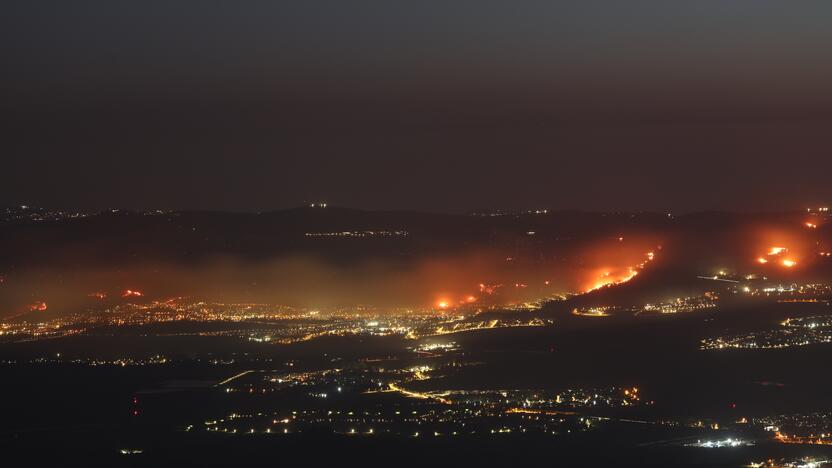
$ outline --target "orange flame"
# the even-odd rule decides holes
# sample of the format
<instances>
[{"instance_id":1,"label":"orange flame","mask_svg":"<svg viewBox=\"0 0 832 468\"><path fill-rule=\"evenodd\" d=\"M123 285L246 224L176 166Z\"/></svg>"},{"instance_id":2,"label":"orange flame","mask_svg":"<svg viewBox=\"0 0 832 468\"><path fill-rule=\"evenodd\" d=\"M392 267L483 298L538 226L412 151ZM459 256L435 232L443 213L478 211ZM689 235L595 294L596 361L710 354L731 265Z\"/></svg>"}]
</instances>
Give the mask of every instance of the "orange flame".
<instances>
[{"instance_id":1,"label":"orange flame","mask_svg":"<svg viewBox=\"0 0 832 468\"><path fill-rule=\"evenodd\" d=\"M41 302L36 302L30 305L29 308L30 311L45 311L49 308L48 307L46 302L40 301Z\"/></svg>"}]
</instances>

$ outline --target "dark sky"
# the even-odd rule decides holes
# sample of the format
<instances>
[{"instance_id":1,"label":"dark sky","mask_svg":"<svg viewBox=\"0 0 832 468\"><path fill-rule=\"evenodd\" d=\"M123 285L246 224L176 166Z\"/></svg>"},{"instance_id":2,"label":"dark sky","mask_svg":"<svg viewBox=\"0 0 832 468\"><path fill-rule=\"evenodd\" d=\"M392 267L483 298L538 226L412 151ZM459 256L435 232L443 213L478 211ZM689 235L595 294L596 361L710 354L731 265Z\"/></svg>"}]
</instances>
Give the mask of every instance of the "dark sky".
<instances>
[{"instance_id":1,"label":"dark sky","mask_svg":"<svg viewBox=\"0 0 832 468\"><path fill-rule=\"evenodd\" d=\"M2 113L0 204L26 203L65 208L145 207L262 210L293 206L311 199L361 208L457 211L487 207L537 207L618 210L785 209L832 200L832 1L768 0L451 1L207 1L4 1L0 7L0 94Z\"/></svg>"}]
</instances>

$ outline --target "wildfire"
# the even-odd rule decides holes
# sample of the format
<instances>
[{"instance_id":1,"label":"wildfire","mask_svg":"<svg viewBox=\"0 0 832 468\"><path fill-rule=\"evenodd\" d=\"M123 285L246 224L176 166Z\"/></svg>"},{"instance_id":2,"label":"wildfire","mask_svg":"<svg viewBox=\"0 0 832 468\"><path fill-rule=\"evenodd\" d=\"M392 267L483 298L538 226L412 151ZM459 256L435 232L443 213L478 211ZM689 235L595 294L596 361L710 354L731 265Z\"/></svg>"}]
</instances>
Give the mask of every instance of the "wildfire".
<instances>
[{"instance_id":1,"label":"wildfire","mask_svg":"<svg viewBox=\"0 0 832 468\"><path fill-rule=\"evenodd\" d=\"M437 303L437 307L440 309L446 309L449 307L449 303L447 301L443 300L442 300Z\"/></svg>"},{"instance_id":2,"label":"wildfire","mask_svg":"<svg viewBox=\"0 0 832 468\"><path fill-rule=\"evenodd\" d=\"M492 284L480 283L479 286L479 290L482 294L483 293L490 295L493 295L497 289L503 286L502 284Z\"/></svg>"},{"instance_id":3,"label":"wildfire","mask_svg":"<svg viewBox=\"0 0 832 468\"><path fill-rule=\"evenodd\" d=\"M99 299L103 299L107 298L107 294L103 292L96 292L88 294L88 297Z\"/></svg>"},{"instance_id":4,"label":"wildfire","mask_svg":"<svg viewBox=\"0 0 832 468\"><path fill-rule=\"evenodd\" d=\"M638 275L638 271L633 268L629 268L622 276L614 276L609 272L605 272L602 276L587 292L593 291L599 289L609 286L621 284L629 281Z\"/></svg>"},{"instance_id":5,"label":"wildfire","mask_svg":"<svg viewBox=\"0 0 832 468\"><path fill-rule=\"evenodd\" d=\"M757 258L756 262L760 264L766 264L770 261L769 257L776 257L777 264L787 268L792 268L798 265L798 261L795 259L782 256L790 251L785 247L771 247L765 255Z\"/></svg>"},{"instance_id":6,"label":"wildfire","mask_svg":"<svg viewBox=\"0 0 832 468\"><path fill-rule=\"evenodd\" d=\"M598 276L592 286L585 290L584 292L591 292L606 287L621 284L629 281L638 275L640 270L644 268L650 262L655 259L655 253L651 251L645 254L645 260L637 265L626 268L623 272L613 272L609 270L603 270Z\"/></svg>"},{"instance_id":7,"label":"wildfire","mask_svg":"<svg viewBox=\"0 0 832 468\"><path fill-rule=\"evenodd\" d=\"M141 297L144 295L141 291L128 289L122 293L122 297L126 298L129 297Z\"/></svg>"},{"instance_id":8,"label":"wildfire","mask_svg":"<svg viewBox=\"0 0 832 468\"><path fill-rule=\"evenodd\" d=\"M42 301L41 301L33 303L29 307L29 311L46 311L48 308L47 303Z\"/></svg>"}]
</instances>

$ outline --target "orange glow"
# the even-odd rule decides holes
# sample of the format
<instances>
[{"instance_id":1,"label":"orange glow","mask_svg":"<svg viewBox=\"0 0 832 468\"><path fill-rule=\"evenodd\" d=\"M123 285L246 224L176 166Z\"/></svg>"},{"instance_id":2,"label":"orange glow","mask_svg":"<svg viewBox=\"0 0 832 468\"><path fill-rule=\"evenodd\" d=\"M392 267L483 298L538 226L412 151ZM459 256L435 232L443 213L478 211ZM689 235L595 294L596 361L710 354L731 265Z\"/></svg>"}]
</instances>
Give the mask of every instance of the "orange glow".
<instances>
[{"instance_id":1,"label":"orange glow","mask_svg":"<svg viewBox=\"0 0 832 468\"><path fill-rule=\"evenodd\" d=\"M469 295L466 299L467 302L471 303L476 301L478 299L475 296Z\"/></svg>"},{"instance_id":2,"label":"orange glow","mask_svg":"<svg viewBox=\"0 0 832 468\"><path fill-rule=\"evenodd\" d=\"M652 251L645 253L645 260L636 265L625 268L621 270L615 270L603 269L596 276L594 282L583 292L589 292L610 286L621 284L629 281L636 277L643 268L655 258L655 253Z\"/></svg>"},{"instance_id":3,"label":"orange glow","mask_svg":"<svg viewBox=\"0 0 832 468\"><path fill-rule=\"evenodd\" d=\"M768 262L768 268L774 267L783 270L808 268L812 261L818 258L817 252L825 250L817 237L815 226L820 230L827 222L821 217L806 217L795 221L789 226L765 226L755 227L754 236L759 238L751 241L755 249L755 257L764 257Z\"/></svg>"},{"instance_id":4,"label":"orange glow","mask_svg":"<svg viewBox=\"0 0 832 468\"><path fill-rule=\"evenodd\" d=\"M775 438L778 442L786 444L797 444L820 445L832 445L832 440L830 439L828 434L823 434L817 435L813 434L806 436L789 435L779 432L775 432Z\"/></svg>"},{"instance_id":5,"label":"orange glow","mask_svg":"<svg viewBox=\"0 0 832 468\"><path fill-rule=\"evenodd\" d=\"M758 259L757 257L757 262L761 264L765 264L769 262L768 261L765 257L759 257Z\"/></svg>"},{"instance_id":6,"label":"orange glow","mask_svg":"<svg viewBox=\"0 0 832 468\"><path fill-rule=\"evenodd\" d=\"M107 296L107 294L103 292L96 292L88 294L88 297L99 299L105 299Z\"/></svg>"},{"instance_id":7,"label":"orange glow","mask_svg":"<svg viewBox=\"0 0 832 468\"><path fill-rule=\"evenodd\" d=\"M634 268L630 267L623 272L614 275L608 271L603 272L595 283L584 292L589 292L609 286L621 284L631 280L638 275L638 271ZM643 264L638 267L643 268Z\"/></svg>"},{"instance_id":8,"label":"orange glow","mask_svg":"<svg viewBox=\"0 0 832 468\"><path fill-rule=\"evenodd\" d=\"M544 410L533 409L525 408L509 408L504 412L510 414L524 414L547 415L572 415L577 414L574 412L566 411Z\"/></svg>"},{"instance_id":9,"label":"orange glow","mask_svg":"<svg viewBox=\"0 0 832 468\"><path fill-rule=\"evenodd\" d=\"M441 309L446 309L449 307L449 303L446 301L442 300L437 303L437 307Z\"/></svg>"},{"instance_id":10,"label":"orange glow","mask_svg":"<svg viewBox=\"0 0 832 468\"><path fill-rule=\"evenodd\" d=\"M46 311L48 308L46 302L37 302L30 305L29 308L30 311Z\"/></svg>"},{"instance_id":11,"label":"orange glow","mask_svg":"<svg viewBox=\"0 0 832 468\"><path fill-rule=\"evenodd\" d=\"M140 297L144 295L141 291L128 289L122 293L122 297Z\"/></svg>"},{"instance_id":12,"label":"orange glow","mask_svg":"<svg viewBox=\"0 0 832 468\"><path fill-rule=\"evenodd\" d=\"M493 295L497 289L503 286L502 284L489 284L481 283L480 282L479 287L480 292L490 295Z\"/></svg>"}]
</instances>

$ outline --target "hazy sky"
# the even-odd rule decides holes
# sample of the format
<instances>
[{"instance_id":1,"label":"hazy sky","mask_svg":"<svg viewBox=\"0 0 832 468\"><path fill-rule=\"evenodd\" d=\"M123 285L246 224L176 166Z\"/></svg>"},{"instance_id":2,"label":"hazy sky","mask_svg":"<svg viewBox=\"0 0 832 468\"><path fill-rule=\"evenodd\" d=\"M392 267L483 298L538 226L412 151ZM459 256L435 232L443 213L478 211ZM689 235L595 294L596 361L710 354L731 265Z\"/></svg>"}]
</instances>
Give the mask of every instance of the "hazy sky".
<instances>
[{"instance_id":1,"label":"hazy sky","mask_svg":"<svg viewBox=\"0 0 832 468\"><path fill-rule=\"evenodd\" d=\"M715 208L748 210L792 208L832 200L832 2L751 0L649 1L343 1L25 1L5 1L0 8L0 95L2 110L0 204L26 203L71 208L142 207L265 210L321 199L344 206L458 211L486 207L532 207L684 211Z\"/></svg>"}]
</instances>

